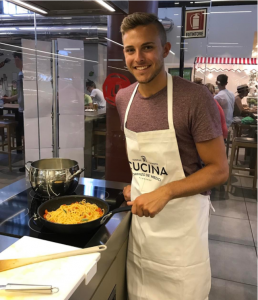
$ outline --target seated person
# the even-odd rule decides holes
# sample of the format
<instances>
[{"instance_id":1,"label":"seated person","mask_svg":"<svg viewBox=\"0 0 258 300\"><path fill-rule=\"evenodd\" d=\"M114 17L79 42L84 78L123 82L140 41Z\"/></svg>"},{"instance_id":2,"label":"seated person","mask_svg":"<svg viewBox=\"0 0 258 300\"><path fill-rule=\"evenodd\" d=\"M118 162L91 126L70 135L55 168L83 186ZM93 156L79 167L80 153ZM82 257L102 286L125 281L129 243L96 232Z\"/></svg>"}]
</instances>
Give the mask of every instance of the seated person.
<instances>
[{"instance_id":1,"label":"seated person","mask_svg":"<svg viewBox=\"0 0 258 300\"><path fill-rule=\"evenodd\" d=\"M88 107L92 107L93 105L92 104L92 100L91 96L87 95L89 94L84 94L84 104L85 108Z\"/></svg>"},{"instance_id":2,"label":"seated person","mask_svg":"<svg viewBox=\"0 0 258 300\"><path fill-rule=\"evenodd\" d=\"M86 82L86 86L87 90L90 94L93 103L97 103L99 108L105 108L106 106L106 102L104 98L103 93L101 90L97 89L95 83L93 81L89 80Z\"/></svg>"},{"instance_id":3,"label":"seated person","mask_svg":"<svg viewBox=\"0 0 258 300\"><path fill-rule=\"evenodd\" d=\"M248 110L245 110L242 104L242 99L247 96L249 92L249 88L247 84L244 84L237 87L237 91L238 95L235 98L234 112L233 116L236 117L242 116L243 117L247 116L250 114Z\"/></svg>"}]
</instances>

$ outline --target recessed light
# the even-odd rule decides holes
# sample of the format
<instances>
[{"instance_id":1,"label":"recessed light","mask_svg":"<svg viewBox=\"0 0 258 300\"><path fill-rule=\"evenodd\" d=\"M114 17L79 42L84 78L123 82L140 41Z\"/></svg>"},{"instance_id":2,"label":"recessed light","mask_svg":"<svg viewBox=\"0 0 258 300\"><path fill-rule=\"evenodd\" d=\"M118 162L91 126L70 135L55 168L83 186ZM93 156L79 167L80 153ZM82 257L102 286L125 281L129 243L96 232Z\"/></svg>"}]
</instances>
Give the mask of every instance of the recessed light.
<instances>
[{"instance_id":1,"label":"recessed light","mask_svg":"<svg viewBox=\"0 0 258 300\"><path fill-rule=\"evenodd\" d=\"M19 6L23 6L30 9L30 10L38 12L45 14L49 13L48 12L44 10L34 6L23 1L17 0L10 0L10 2L12 2L19 5Z\"/></svg>"},{"instance_id":2,"label":"recessed light","mask_svg":"<svg viewBox=\"0 0 258 300\"><path fill-rule=\"evenodd\" d=\"M94 1L98 3L107 9L112 12L115 12L115 9L105 2L101 0L96 0Z\"/></svg>"}]
</instances>

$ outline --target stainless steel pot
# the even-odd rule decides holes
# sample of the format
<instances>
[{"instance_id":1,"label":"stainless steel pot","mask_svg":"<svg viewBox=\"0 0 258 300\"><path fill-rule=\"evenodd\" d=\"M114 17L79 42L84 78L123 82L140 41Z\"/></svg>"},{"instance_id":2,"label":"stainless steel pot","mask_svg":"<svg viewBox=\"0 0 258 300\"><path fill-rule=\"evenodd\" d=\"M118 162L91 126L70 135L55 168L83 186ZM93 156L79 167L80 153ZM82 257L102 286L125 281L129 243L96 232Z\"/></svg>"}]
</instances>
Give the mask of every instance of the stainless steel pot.
<instances>
[{"instance_id":1,"label":"stainless steel pot","mask_svg":"<svg viewBox=\"0 0 258 300\"><path fill-rule=\"evenodd\" d=\"M70 194L74 192L78 185L79 178L84 169L79 169L78 162L73 160L60 158L53 158L49 159L42 159L37 161L31 162L30 161L26 163L25 167L29 174L29 179L33 190L41 196L47 197L60 196ZM31 163L30 167L27 166L28 163Z\"/></svg>"}]
</instances>

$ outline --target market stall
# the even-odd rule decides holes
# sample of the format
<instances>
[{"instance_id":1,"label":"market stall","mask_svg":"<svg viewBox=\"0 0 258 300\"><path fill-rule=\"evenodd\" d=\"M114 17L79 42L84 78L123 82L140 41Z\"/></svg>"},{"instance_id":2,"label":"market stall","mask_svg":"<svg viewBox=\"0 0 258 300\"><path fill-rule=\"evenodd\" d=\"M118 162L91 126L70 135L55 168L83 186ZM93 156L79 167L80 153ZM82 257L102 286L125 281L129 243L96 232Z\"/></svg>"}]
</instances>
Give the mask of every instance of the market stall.
<instances>
[{"instance_id":1,"label":"market stall","mask_svg":"<svg viewBox=\"0 0 258 300\"><path fill-rule=\"evenodd\" d=\"M228 77L228 82L227 89L234 93L237 91L237 86L244 84L248 84L250 88L250 92L247 98L257 98L257 79L258 74L257 70L258 58L239 58L217 57L196 57L194 63L194 79L198 77L203 79L203 83L211 83L215 85L216 79L219 74L226 74ZM244 99L243 103L245 103L247 99Z\"/></svg>"}]
</instances>

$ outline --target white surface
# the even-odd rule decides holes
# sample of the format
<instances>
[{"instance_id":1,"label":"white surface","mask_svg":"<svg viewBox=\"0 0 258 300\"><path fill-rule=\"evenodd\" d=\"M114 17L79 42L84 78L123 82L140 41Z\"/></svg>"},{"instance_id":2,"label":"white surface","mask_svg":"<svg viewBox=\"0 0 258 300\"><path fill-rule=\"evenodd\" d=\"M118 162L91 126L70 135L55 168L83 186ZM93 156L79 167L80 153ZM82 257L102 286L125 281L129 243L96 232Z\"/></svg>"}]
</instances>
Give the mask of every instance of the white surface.
<instances>
[{"instance_id":1,"label":"white surface","mask_svg":"<svg viewBox=\"0 0 258 300\"><path fill-rule=\"evenodd\" d=\"M53 94L51 82L51 42L37 41L37 50L44 51L44 53L40 52L37 52L37 58L35 55L35 41L33 40L22 39L23 66L24 78L23 82L24 96L24 120L25 142L25 146L26 160L31 160L33 161L39 159L38 125L38 112L37 105L39 105L39 115L40 137L41 158L50 158L53 156L52 151L52 120L51 118ZM36 62L37 64L37 79L36 76ZM38 81L38 85L36 84L36 80ZM37 86L38 88L38 94L37 91Z\"/></svg>"},{"instance_id":2,"label":"white surface","mask_svg":"<svg viewBox=\"0 0 258 300\"><path fill-rule=\"evenodd\" d=\"M234 6L216 6L208 9L207 12L245 11L251 11L251 13L233 13L209 14L207 20L207 25L206 38L199 38L185 39L185 48L184 59L185 63L191 63L193 64L195 56L222 57L251 57L254 35L257 30L257 5L236 5ZM180 42L181 28L176 26L181 26L181 7L176 8L158 8L158 18L171 18L175 24L173 30L167 32L167 39L172 45L172 50L176 55L169 54L165 59L165 63L177 63L179 68L180 56ZM209 43L226 43L222 44L212 45L217 47L207 47ZM187 9L197 9L193 7L187 7ZM238 43L233 45L227 43Z\"/></svg>"},{"instance_id":3,"label":"white surface","mask_svg":"<svg viewBox=\"0 0 258 300\"><path fill-rule=\"evenodd\" d=\"M85 120L84 113L84 109L82 109L83 115L60 115L59 120L59 147L62 148L83 148L84 146L84 129L85 125L84 118Z\"/></svg>"},{"instance_id":4,"label":"white surface","mask_svg":"<svg viewBox=\"0 0 258 300\"><path fill-rule=\"evenodd\" d=\"M84 113L83 109L84 105L84 85L83 78L59 78L58 86L59 92L59 111L61 115L83 115Z\"/></svg>"},{"instance_id":5,"label":"white surface","mask_svg":"<svg viewBox=\"0 0 258 300\"><path fill-rule=\"evenodd\" d=\"M36 118L28 118L30 119L25 118L24 121L25 141L26 141L25 146L26 147L25 152L29 149L37 149L39 148L38 137L38 119ZM39 118L40 130L40 147L43 151L44 148L51 148L52 151L52 120L50 116L49 117Z\"/></svg>"},{"instance_id":6,"label":"white surface","mask_svg":"<svg viewBox=\"0 0 258 300\"><path fill-rule=\"evenodd\" d=\"M96 263L100 258L100 253L92 253L94 254L83 255L59 259L49 261L30 265L3 272L0 273L0 285L9 283L30 284L36 284L51 285L59 288L59 292L51 295L46 295L23 293L11 293L0 290L0 300L12 299L15 300L43 300L47 299L64 300L68 299L85 278L86 285L96 272ZM20 258L44 255L74 250L78 249L78 248L41 240L25 236L1 253L0 254L0 259L5 259Z\"/></svg>"},{"instance_id":7,"label":"white surface","mask_svg":"<svg viewBox=\"0 0 258 300\"><path fill-rule=\"evenodd\" d=\"M37 117L37 92L36 81L24 81L23 87L24 95L25 107L24 114L24 118L33 118ZM51 116L52 106L52 89L51 82L47 81L39 81L38 84L39 109L39 116L42 117L49 117Z\"/></svg>"}]
</instances>

